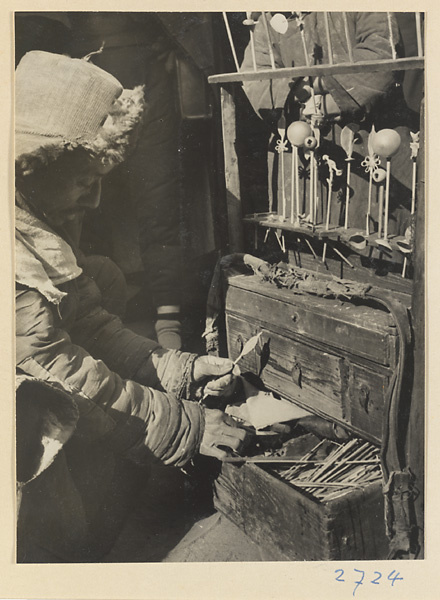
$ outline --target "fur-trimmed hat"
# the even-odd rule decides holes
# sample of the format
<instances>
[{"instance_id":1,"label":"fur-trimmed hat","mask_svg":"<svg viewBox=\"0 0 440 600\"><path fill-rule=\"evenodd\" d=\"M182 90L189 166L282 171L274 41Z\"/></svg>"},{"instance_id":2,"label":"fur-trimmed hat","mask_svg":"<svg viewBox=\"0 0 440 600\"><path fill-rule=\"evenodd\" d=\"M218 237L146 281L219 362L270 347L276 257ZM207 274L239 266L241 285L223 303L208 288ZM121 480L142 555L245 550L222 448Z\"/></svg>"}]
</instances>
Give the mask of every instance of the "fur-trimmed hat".
<instances>
[{"instance_id":1,"label":"fur-trimmed hat","mask_svg":"<svg viewBox=\"0 0 440 600\"><path fill-rule=\"evenodd\" d=\"M82 147L92 156L100 158L104 163L117 163L122 161L132 141L134 131L141 118L145 106L143 88L139 86L133 90L125 90L116 78L84 59L75 59L62 55L39 51L31 51L24 56L16 69L15 84L15 154L17 174L25 175L54 160L65 151Z\"/></svg>"}]
</instances>

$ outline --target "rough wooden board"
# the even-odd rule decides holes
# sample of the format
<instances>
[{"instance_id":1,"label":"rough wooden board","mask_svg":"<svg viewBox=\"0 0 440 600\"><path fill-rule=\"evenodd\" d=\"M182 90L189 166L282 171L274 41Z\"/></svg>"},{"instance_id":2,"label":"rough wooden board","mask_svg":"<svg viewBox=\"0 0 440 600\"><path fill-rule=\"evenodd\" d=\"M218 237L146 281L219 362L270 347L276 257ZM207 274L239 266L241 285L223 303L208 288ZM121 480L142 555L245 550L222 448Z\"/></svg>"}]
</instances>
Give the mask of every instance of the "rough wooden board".
<instances>
[{"instance_id":1,"label":"rough wooden board","mask_svg":"<svg viewBox=\"0 0 440 600\"><path fill-rule=\"evenodd\" d=\"M356 73L365 73L381 71L393 71L417 69L424 69L424 57L408 57L408 58L367 61L360 61L353 63L342 63L330 65L328 64L270 69L262 69L257 72L253 71L234 73L230 73L208 76L208 82L212 84L220 84L224 83L279 79L291 79L297 77L309 77L327 76L335 74Z\"/></svg>"},{"instance_id":2,"label":"rough wooden board","mask_svg":"<svg viewBox=\"0 0 440 600\"><path fill-rule=\"evenodd\" d=\"M225 167L226 197L227 202L228 224L228 240L230 252L241 252L244 248L240 186L238 164L238 160L235 147L236 133L235 110L235 104L231 93L222 87L221 92L222 126L223 136L223 144Z\"/></svg>"},{"instance_id":3,"label":"rough wooden board","mask_svg":"<svg viewBox=\"0 0 440 600\"><path fill-rule=\"evenodd\" d=\"M276 331L290 333L308 340L314 340L325 343L328 347L339 348L386 366L394 367L397 340L395 327L390 326L389 314L365 306L356 306L349 302L342 302L338 300L315 298L309 295L296 295L291 292L279 289L274 285L261 283L254 277L239 276L231 279L226 298L226 311L236 313L252 320L256 319L262 324L270 322L270 328Z\"/></svg>"}]
</instances>

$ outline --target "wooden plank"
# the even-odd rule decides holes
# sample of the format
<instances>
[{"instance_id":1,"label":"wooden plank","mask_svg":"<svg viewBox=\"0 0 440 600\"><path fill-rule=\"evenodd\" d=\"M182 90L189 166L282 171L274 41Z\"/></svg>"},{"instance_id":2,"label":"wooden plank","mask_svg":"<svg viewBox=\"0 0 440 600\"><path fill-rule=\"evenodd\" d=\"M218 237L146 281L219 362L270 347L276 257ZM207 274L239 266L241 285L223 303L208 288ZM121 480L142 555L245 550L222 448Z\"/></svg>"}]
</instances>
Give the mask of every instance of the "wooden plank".
<instances>
[{"instance_id":1,"label":"wooden plank","mask_svg":"<svg viewBox=\"0 0 440 600\"><path fill-rule=\"evenodd\" d=\"M330 65L318 65L283 68L274 70L270 69L263 69L256 72L252 71L236 73L227 73L215 75L208 77L209 84L218 84L277 79L291 79L297 77L311 77L326 76L340 74L349 74L373 72L394 71L399 71L424 68L424 58L420 57L409 57L409 58L368 61L361 61L354 63L341 63Z\"/></svg>"},{"instance_id":2,"label":"wooden plank","mask_svg":"<svg viewBox=\"0 0 440 600\"><path fill-rule=\"evenodd\" d=\"M242 252L244 249L244 238L243 229L239 171L238 166L238 160L235 147L236 137L236 130L235 107L234 100L230 92L222 87L221 92L221 101L222 121L223 143L225 170L226 196L228 219L228 240L230 252Z\"/></svg>"},{"instance_id":3,"label":"wooden plank","mask_svg":"<svg viewBox=\"0 0 440 600\"><path fill-rule=\"evenodd\" d=\"M329 531L329 540L330 546L339 560L353 560L353 556L357 554L368 560L385 560L388 554L389 546L385 531L382 483L378 482L363 490L355 490L328 503L327 509L333 517Z\"/></svg>"},{"instance_id":4,"label":"wooden plank","mask_svg":"<svg viewBox=\"0 0 440 600\"><path fill-rule=\"evenodd\" d=\"M274 285L262 282L256 277L239 276L231 279L226 298L226 311L257 321L263 326L267 326L272 330L292 336L294 340L302 337L308 341L312 340L323 343L329 348L337 348L353 354L358 355L383 365L394 367L396 353L392 349L397 343L395 327L390 327L390 318L388 314L368 306L358 306L337 300L319 298L308 295L296 295L288 290L280 290Z\"/></svg>"},{"instance_id":5,"label":"wooden plank","mask_svg":"<svg viewBox=\"0 0 440 600\"><path fill-rule=\"evenodd\" d=\"M350 422L356 427L369 434L379 442L382 437L384 397L389 384L389 377L385 376L358 366L354 364L350 366L349 385L350 409Z\"/></svg>"},{"instance_id":6,"label":"wooden plank","mask_svg":"<svg viewBox=\"0 0 440 600\"><path fill-rule=\"evenodd\" d=\"M300 492L254 465L244 465L240 467L229 464L222 464L222 472L215 485L215 507L236 523L241 522L241 528L252 539L273 554L278 556L278 560L326 560L330 555L326 541L324 511L317 501L312 500Z\"/></svg>"}]
</instances>

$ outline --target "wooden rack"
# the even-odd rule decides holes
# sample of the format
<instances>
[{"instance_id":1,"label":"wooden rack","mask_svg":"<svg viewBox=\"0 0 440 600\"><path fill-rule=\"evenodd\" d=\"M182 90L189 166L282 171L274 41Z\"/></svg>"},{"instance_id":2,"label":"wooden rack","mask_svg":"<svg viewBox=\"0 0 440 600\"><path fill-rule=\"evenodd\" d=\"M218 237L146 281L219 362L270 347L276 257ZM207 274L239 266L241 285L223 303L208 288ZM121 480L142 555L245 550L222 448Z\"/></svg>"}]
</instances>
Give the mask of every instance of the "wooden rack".
<instances>
[{"instance_id":1,"label":"wooden rack","mask_svg":"<svg viewBox=\"0 0 440 600\"><path fill-rule=\"evenodd\" d=\"M417 56L370 61L335 63L331 51L331 41L328 35L329 64L308 65L288 68L277 68L272 60L272 68L258 69L254 58L254 70L243 71L239 67L226 13L223 13L233 54L237 72L220 74L209 77L209 83L220 85L222 124L224 151L229 250L233 252L243 251L245 246L244 226L256 228L254 238L257 242L260 236L258 232L273 230L277 231L277 238L281 235L296 241L303 240L317 259L314 248L318 252L322 251L323 244L330 242L339 259L336 274L341 275L343 271L351 271L365 259L372 261L383 259L383 249L377 241L379 236L375 232L365 236L366 247L362 250L353 243L353 237L359 232L359 228L336 227L326 228L323 223L316 225L294 223L277 218L277 214L272 212L243 215L241 201L239 163L236 151L236 108L235 103L236 87L246 82L284 79L289 80L299 77L312 77L343 74L356 74L370 72L424 70L420 13L415 13L415 20L417 43ZM403 237L390 237L390 250L385 253L386 260L397 265L406 265L407 257L402 253L400 244L404 243ZM419 181L417 194L420 202L423 192L420 188L424 182ZM315 259L316 270L323 270L323 266ZM353 58L352 48L349 46L349 56ZM395 274L391 274L391 288L393 288L392 280ZM408 280L407 287L410 294L410 284ZM420 152L424 149L421 143ZM395 51L392 43L394 57Z\"/></svg>"}]
</instances>

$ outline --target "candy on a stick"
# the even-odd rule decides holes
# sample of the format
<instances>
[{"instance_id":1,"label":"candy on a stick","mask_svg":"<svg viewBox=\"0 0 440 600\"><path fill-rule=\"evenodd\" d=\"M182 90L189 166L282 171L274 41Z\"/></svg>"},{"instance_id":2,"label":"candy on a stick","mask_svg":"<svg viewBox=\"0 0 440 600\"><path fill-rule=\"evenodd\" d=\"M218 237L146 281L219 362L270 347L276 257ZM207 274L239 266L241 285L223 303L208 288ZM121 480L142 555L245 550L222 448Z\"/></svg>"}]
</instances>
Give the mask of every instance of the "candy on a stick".
<instances>
[{"instance_id":1,"label":"candy on a stick","mask_svg":"<svg viewBox=\"0 0 440 600\"><path fill-rule=\"evenodd\" d=\"M281 219L284 220L286 219L286 206L285 183L284 154L287 150L287 140L285 139L286 129L286 121L284 115L282 115L278 122L278 132L280 136L275 148L278 153L280 157L281 177L281 193L282 197L281 214Z\"/></svg>"},{"instance_id":2,"label":"candy on a stick","mask_svg":"<svg viewBox=\"0 0 440 600\"><path fill-rule=\"evenodd\" d=\"M341 132L340 141L342 147L347 155L346 161L347 163L346 197L345 204L345 215L344 228L347 229L348 225L349 208L350 190L351 165L354 142L356 134L360 126L353 124L351 124L344 127Z\"/></svg>"},{"instance_id":3,"label":"candy on a stick","mask_svg":"<svg viewBox=\"0 0 440 600\"><path fill-rule=\"evenodd\" d=\"M391 161L391 157L396 154L400 146L401 140L400 136L397 131L390 129L383 129L378 132L376 132L372 141L372 148L375 153L386 158L385 200L384 229L383 234L383 238L376 241L378 245L391 249L388 239L389 198L390 194Z\"/></svg>"},{"instance_id":4,"label":"candy on a stick","mask_svg":"<svg viewBox=\"0 0 440 600\"><path fill-rule=\"evenodd\" d=\"M380 160L378 156L374 153L372 146L372 141L375 134L375 128L373 124L370 134L368 138L368 154L362 162L361 165L365 167L365 171L369 176L369 181L368 202L366 218L366 236L368 237L370 233L371 201L372 201L373 174L380 164Z\"/></svg>"},{"instance_id":5,"label":"candy on a stick","mask_svg":"<svg viewBox=\"0 0 440 600\"><path fill-rule=\"evenodd\" d=\"M410 131L411 140L410 144L412 164L412 185L411 208L411 214L414 214L415 210L416 189L417 177L417 157L419 148L419 144L420 132L414 133Z\"/></svg>"},{"instance_id":6,"label":"candy on a stick","mask_svg":"<svg viewBox=\"0 0 440 600\"><path fill-rule=\"evenodd\" d=\"M291 188L292 204L293 202L293 180L295 183L295 189L296 221L298 224L299 220L300 211L299 204L299 175L298 152L298 147L303 147L306 139L312 135L312 129L310 125L303 121L297 121L290 124L287 130L287 137L292 146L292 184Z\"/></svg>"},{"instance_id":7,"label":"candy on a stick","mask_svg":"<svg viewBox=\"0 0 440 600\"><path fill-rule=\"evenodd\" d=\"M342 175L342 170L338 169L334 160L330 159L329 155L323 155L323 159L327 164L329 171L329 177L326 179L328 187L328 193L326 215L326 230L329 231L331 208L331 201L333 180L335 174L338 176ZM323 249L322 262L325 263L327 246L327 242L325 242Z\"/></svg>"},{"instance_id":8,"label":"candy on a stick","mask_svg":"<svg viewBox=\"0 0 440 600\"><path fill-rule=\"evenodd\" d=\"M270 23L271 27L278 33L282 35L283 35L287 32L288 28L288 23L287 19L284 15L280 13L277 13L271 18Z\"/></svg>"}]
</instances>

